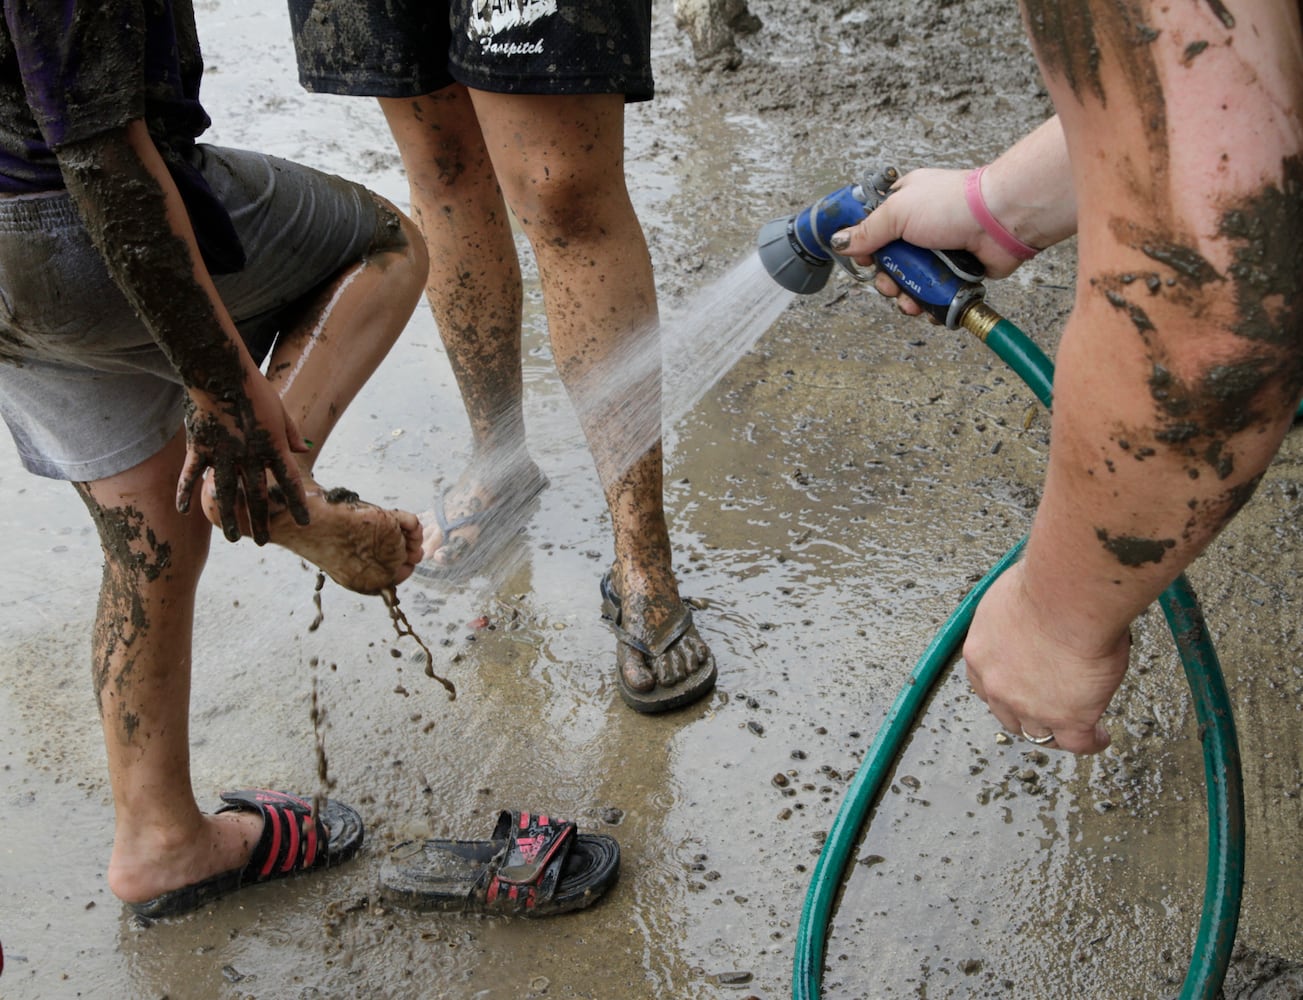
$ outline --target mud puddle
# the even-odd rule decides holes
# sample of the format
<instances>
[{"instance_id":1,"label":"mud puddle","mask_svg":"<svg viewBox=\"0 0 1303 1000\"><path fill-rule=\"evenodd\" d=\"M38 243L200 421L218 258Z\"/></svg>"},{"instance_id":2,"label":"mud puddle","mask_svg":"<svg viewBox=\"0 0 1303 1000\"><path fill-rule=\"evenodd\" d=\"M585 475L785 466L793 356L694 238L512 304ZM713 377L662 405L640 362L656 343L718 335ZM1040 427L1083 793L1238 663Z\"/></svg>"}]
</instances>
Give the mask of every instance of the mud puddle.
<instances>
[{"instance_id":1,"label":"mud puddle","mask_svg":"<svg viewBox=\"0 0 1303 1000\"><path fill-rule=\"evenodd\" d=\"M30 478L0 449L6 538L0 623L0 876L4 998L133 997L764 998L790 996L792 950L810 869L875 730L921 652L973 582L1027 530L1049 429L1030 394L967 336L900 319L867 290L839 277L821 296L797 301L671 431L666 483L678 571L720 665L719 691L705 704L663 719L634 716L615 693L613 639L599 621L598 581L612 554L597 480L547 354L534 284L527 300L527 411L535 457L551 481L507 576L458 588L402 587L402 607L459 694L451 703L411 642L395 635L383 603L326 585L317 629L313 573L288 554L217 542L201 595L192 719L195 785L202 801L251 782L311 791L318 785L313 689L325 710L320 736L337 796L365 815L370 846L338 872L241 893L191 918L144 927L128 919L103 885L112 817L87 666L100 556L74 491ZM1081 763L1007 743L956 672L941 685L871 819L829 933L826 997L1169 996L1178 990L1198 922L1206 837L1198 734L1170 642L1156 614L1138 628L1137 669L1109 720L1115 747ZM665 308L683 304L750 252L758 225L850 180L866 163L969 163L1036 121L1045 108L1011 5L755 4L764 24L738 73L697 80L667 4L657 8L658 100L629 109L630 183L649 235ZM1300 804L1297 504L1303 453L1293 437L1245 514L1191 577L1204 601L1235 703L1245 763L1250 851L1240 941L1247 950L1299 961L1303 808ZM386 845L417 835L484 837L502 806L546 810L621 840L623 877L609 898L590 911L538 922L414 915L377 906L374 884ZM402 205L407 192L380 116L367 102L306 96L296 86L284 13L249 0L200 3L213 141L257 147L360 178ZM341 424L317 470L377 501L422 509L467 459L465 422L426 307ZM1071 299L1071 249L1064 247L990 295L1048 350Z\"/></svg>"}]
</instances>

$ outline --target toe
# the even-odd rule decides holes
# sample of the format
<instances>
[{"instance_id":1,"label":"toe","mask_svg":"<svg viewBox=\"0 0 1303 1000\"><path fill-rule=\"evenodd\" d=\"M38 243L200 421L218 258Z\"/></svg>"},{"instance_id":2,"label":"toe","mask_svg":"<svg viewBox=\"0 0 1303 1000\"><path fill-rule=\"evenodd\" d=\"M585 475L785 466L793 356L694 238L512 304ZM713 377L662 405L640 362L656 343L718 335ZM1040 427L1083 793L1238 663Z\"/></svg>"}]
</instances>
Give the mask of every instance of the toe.
<instances>
[{"instance_id":1,"label":"toe","mask_svg":"<svg viewBox=\"0 0 1303 1000\"><path fill-rule=\"evenodd\" d=\"M470 547L466 539L458 535L451 538L437 547L429 557L434 562L445 567L452 566L465 556Z\"/></svg>"},{"instance_id":2,"label":"toe","mask_svg":"<svg viewBox=\"0 0 1303 1000\"><path fill-rule=\"evenodd\" d=\"M404 511L395 511L404 536L406 553L405 564L414 565L424 557L424 530L419 518L414 514Z\"/></svg>"},{"instance_id":3,"label":"toe","mask_svg":"<svg viewBox=\"0 0 1303 1000\"><path fill-rule=\"evenodd\" d=\"M658 659L656 675L661 686L671 686L681 683L707 663L710 655L708 647L696 632L692 627L681 639Z\"/></svg>"},{"instance_id":4,"label":"toe","mask_svg":"<svg viewBox=\"0 0 1303 1000\"><path fill-rule=\"evenodd\" d=\"M642 693L647 693L654 689L657 683L657 677L649 670L641 653L627 646L620 644L617 659L617 664L627 686L633 690Z\"/></svg>"},{"instance_id":5,"label":"toe","mask_svg":"<svg viewBox=\"0 0 1303 1000\"><path fill-rule=\"evenodd\" d=\"M442 545L443 541L442 535L433 512L427 511L418 516L420 535L420 562L432 558Z\"/></svg>"},{"instance_id":6,"label":"toe","mask_svg":"<svg viewBox=\"0 0 1303 1000\"><path fill-rule=\"evenodd\" d=\"M691 671L690 658L685 647L685 643L681 641L658 657L656 674L658 681L662 686L669 687L676 685L686 678Z\"/></svg>"}]
</instances>

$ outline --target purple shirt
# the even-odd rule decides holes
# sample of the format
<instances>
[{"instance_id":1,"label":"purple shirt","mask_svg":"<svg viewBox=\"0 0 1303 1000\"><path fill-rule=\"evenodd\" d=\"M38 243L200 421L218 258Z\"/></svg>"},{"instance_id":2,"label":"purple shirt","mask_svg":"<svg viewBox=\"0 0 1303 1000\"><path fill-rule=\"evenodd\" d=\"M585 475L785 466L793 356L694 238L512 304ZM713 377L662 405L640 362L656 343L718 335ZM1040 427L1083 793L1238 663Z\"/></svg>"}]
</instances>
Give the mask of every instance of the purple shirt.
<instances>
[{"instance_id":1,"label":"purple shirt","mask_svg":"<svg viewBox=\"0 0 1303 1000\"><path fill-rule=\"evenodd\" d=\"M228 273L243 266L243 252L228 216L193 163L195 140L211 123L198 98L203 66L191 0L0 0L4 7L0 30L0 193L32 193L62 190L65 186L55 153L63 146L87 140L143 118L186 204L202 253L212 273Z\"/></svg>"},{"instance_id":2,"label":"purple shirt","mask_svg":"<svg viewBox=\"0 0 1303 1000\"><path fill-rule=\"evenodd\" d=\"M62 145L88 139L143 117L166 160L185 155L210 122L198 99L202 65L191 0L3 0L4 21L0 26L0 191L27 192L62 189L63 183L53 152Z\"/></svg>"}]
</instances>

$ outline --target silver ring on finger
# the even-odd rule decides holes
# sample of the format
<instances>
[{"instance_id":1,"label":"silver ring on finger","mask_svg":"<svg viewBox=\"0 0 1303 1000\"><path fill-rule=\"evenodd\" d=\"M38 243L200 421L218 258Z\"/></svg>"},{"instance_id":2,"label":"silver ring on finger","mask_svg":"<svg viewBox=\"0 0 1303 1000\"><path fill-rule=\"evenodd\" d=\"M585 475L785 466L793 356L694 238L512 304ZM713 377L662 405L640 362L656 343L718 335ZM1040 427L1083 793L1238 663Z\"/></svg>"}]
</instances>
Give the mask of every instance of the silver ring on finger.
<instances>
[{"instance_id":1,"label":"silver ring on finger","mask_svg":"<svg viewBox=\"0 0 1303 1000\"><path fill-rule=\"evenodd\" d=\"M1055 739L1055 735L1052 730L1041 736L1033 736L1027 733L1025 729L1020 729L1022 737L1031 744L1038 746L1046 746L1054 743Z\"/></svg>"}]
</instances>

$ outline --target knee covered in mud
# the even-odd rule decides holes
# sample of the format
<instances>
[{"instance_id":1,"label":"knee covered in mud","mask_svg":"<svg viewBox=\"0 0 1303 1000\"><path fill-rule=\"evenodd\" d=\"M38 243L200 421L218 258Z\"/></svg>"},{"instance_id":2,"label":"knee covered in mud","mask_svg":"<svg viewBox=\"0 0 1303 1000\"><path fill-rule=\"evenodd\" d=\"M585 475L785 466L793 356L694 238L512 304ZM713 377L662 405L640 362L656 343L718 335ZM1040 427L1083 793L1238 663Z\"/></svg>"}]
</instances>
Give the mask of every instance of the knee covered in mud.
<instances>
[{"instance_id":1,"label":"knee covered in mud","mask_svg":"<svg viewBox=\"0 0 1303 1000\"><path fill-rule=\"evenodd\" d=\"M380 196L370 193L376 209L376 226L372 240L366 251L366 257L384 253L407 251L414 244L409 232L415 226L391 204Z\"/></svg>"}]
</instances>

